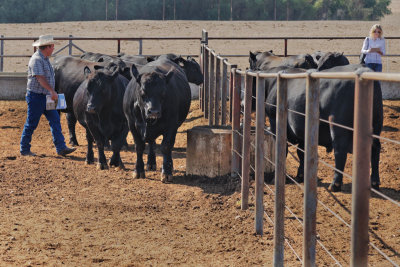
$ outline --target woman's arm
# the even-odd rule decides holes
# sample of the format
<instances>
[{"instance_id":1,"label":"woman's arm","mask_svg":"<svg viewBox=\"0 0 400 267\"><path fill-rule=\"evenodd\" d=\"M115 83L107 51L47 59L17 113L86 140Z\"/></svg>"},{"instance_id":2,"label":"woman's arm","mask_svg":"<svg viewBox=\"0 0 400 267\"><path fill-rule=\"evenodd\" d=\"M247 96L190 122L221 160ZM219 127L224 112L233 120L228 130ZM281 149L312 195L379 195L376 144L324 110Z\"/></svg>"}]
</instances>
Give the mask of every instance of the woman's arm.
<instances>
[{"instance_id":1,"label":"woman's arm","mask_svg":"<svg viewBox=\"0 0 400 267\"><path fill-rule=\"evenodd\" d=\"M366 38L365 39L363 43L362 50L361 48L361 53L365 54L369 53L369 48L368 50L369 42L368 37Z\"/></svg>"}]
</instances>

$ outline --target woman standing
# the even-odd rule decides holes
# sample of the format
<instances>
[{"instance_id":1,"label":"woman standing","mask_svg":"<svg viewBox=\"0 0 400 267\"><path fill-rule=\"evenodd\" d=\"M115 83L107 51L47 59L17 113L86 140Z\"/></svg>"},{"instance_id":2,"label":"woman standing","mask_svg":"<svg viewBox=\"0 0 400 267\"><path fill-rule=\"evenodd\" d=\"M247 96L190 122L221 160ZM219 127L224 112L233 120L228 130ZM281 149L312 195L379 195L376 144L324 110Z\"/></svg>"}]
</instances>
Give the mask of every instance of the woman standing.
<instances>
[{"instance_id":1,"label":"woman standing","mask_svg":"<svg viewBox=\"0 0 400 267\"><path fill-rule=\"evenodd\" d=\"M360 53L366 54L365 61L366 66L370 68L376 72L382 72L382 61L381 57L385 54L385 40L383 37L383 33L381 25L376 24L371 27L370 33L370 37L366 37L364 41L363 46Z\"/></svg>"}]
</instances>

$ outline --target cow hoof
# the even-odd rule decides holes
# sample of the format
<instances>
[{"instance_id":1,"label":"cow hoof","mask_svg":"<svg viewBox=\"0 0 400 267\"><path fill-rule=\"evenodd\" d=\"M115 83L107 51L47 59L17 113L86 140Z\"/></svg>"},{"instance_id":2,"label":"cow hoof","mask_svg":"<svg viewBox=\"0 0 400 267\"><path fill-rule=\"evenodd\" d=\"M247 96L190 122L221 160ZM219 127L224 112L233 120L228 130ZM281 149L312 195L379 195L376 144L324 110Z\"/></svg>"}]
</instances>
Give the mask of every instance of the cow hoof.
<instances>
[{"instance_id":1,"label":"cow hoof","mask_svg":"<svg viewBox=\"0 0 400 267\"><path fill-rule=\"evenodd\" d=\"M374 190L380 191L379 187L379 183L375 182L372 182L371 184L371 188L376 189Z\"/></svg>"},{"instance_id":2,"label":"cow hoof","mask_svg":"<svg viewBox=\"0 0 400 267\"><path fill-rule=\"evenodd\" d=\"M164 183L172 183L173 179L173 175L171 173L170 175L166 174L163 173L161 176L161 182Z\"/></svg>"},{"instance_id":3,"label":"cow hoof","mask_svg":"<svg viewBox=\"0 0 400 267\"><path fill-rule=\"evenodd\" d=\"M94 163L93 161L89 160L85 160L85 165L90 165Z\"/></svg>"},{"instance_id":4,"label":"cow hoof","mask_svg":"<svg viewBox=\"0 0 400 267\"><path fill-rule=\"evenodd\" d=\"M328 188L329 191L332 192L341 192L341 188L342 184L338 183L334 183L334 182L330 184Z\"/></svg>"},{"instance_id":5,"label":"cow hoof","mask_svg":"<svg viewBox=\"0 0 400 267\"><path fill-rule=\"evenodd\" d=\"M96 168L99 170L103 170L108 169L108 165L105 163L98 163Z\"/></svg>"},{"instance_id":6,"label":"cow hoof","mask_svg":"<svg viewBox=\"0 0 400 267\"><path fill-rule=\"evenodd\" d=\"M156 164L147 164L147 170L150 171L156 171L157 167L156 169Z\"/></svg>"},{"instance_id":7,"label":"cow hoof","mask_svg":"<svg viewBox=\"0 0 400 267\"><path fill-rule=\"evenodd\" d=\"M74 147L79 146L78 142L75 140L71 140L70 139L69 144Z\"/></svg>"},{"instance_id":8,"label":"cow hoof","mask_svg":"<svg viewBox=\"0 0 400 267\"><path fill-rule=\"evenodd\" d=\"M145 172L137 173L139 172L134 172L133 174L133 178L136 179L142 179L140 178L144 179L145 177Z\"/></svg>"}]
</instances>

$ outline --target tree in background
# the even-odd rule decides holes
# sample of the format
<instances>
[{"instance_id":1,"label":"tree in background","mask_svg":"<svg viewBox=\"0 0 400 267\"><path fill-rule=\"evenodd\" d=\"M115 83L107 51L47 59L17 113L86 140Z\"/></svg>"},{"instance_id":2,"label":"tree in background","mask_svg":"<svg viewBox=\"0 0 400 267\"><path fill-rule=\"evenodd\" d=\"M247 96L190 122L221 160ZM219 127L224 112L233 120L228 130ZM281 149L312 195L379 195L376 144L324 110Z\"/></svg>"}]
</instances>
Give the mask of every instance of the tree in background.
<instances>
[{"instance_id":1,"label":"tree in background","mask_svg":"<svg viewBox=\"0 0 400 267\"><path fill-rule=\"evenodd\" d=\"M17 23L67 21L105 20L108 9L107 19L114 20L118 10L118 20L130 20L134 19L149 20L159 20L163 18L163 7L165 7L165 19L194 20L230 20L232 14L233 20L290 20L314 20L329 19L377 20L390 13L389 7L391 0L145 0L67 0L37 0L33 1L11 0L0 0L0 23Z\"/></svg>"}]
</instances>

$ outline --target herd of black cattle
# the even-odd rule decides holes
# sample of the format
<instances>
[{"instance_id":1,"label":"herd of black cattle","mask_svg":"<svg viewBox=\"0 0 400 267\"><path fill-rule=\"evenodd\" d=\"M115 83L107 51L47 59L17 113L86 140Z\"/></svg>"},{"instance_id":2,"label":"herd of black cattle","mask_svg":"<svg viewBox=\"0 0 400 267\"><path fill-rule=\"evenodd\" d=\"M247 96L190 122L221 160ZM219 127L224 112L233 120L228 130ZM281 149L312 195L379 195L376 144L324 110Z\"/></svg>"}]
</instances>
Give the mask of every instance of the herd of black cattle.
<instances>
[{"instance_id":1,"label":"herd of black cattle","mask_svg":"<svg viewBox=\"0 0 400 267\"><path fill-rule=\"evenodd\" d=\"M162 135L161 151L163 158L161 182L172 182L173 163L171 151L174 145L177 130L186 118L190 107L191 95L189 83L200 85L204 80L199 64L193 59L170 54L154 57L121 55L115 56L86 52L79 58L68 56L56 57L53 63L56 81L56 92L65 94L67 105L66 111L71 145L78 145L75 133L75 125L77 121L85 128L88 145L86 159L86 164L94 163L93 144L95 140L98 150L98 168L103 169L108 166L104 152L105 145L111 141L112 156L109 162L109 166L123 167L119 152L126 141L127 133L131 131L135 142L137 157L134 176L138 178L145 178L145 171L143 157L146 142L149 147L147 170L156 170L155 139ZM311 71L334 72L356 72L372 71L363 65L350 65L348 59L341 53L328 53L320 52L283 58L275 55L271 51L250 53L250 70L271 73L281 72L294 73ZM353 127L354 101L354 80L320 79L320 118L332 122L349 127ZM334 150L336 171L329 189L336 192L341 190L343 175L347 154L352 152L353 135L352 131L321 121L319 129L319 145L326 147L327 151ZM287 137L289 142L298 145L297 153L300 160L297 177L298 182L303 182L304 164L304 145L305 117L289 111L288 118ZM289 109L305 113L305 95L306 81L302 79L291 79L287 81L288 87L288 105ZM276 79L266 79L265 85L266 95L266 114L269 119L272 132L276 133L276 116L277 86ZM373 134L380 135L383 123L383 110L381 89L379 82L374 82L373 118ZM371 165L371 186L379 190L379 166L380 144L379 139L373 139ZM253 93L255 94L255 82L253 82Z\"/></svg>"}]
</instances>

